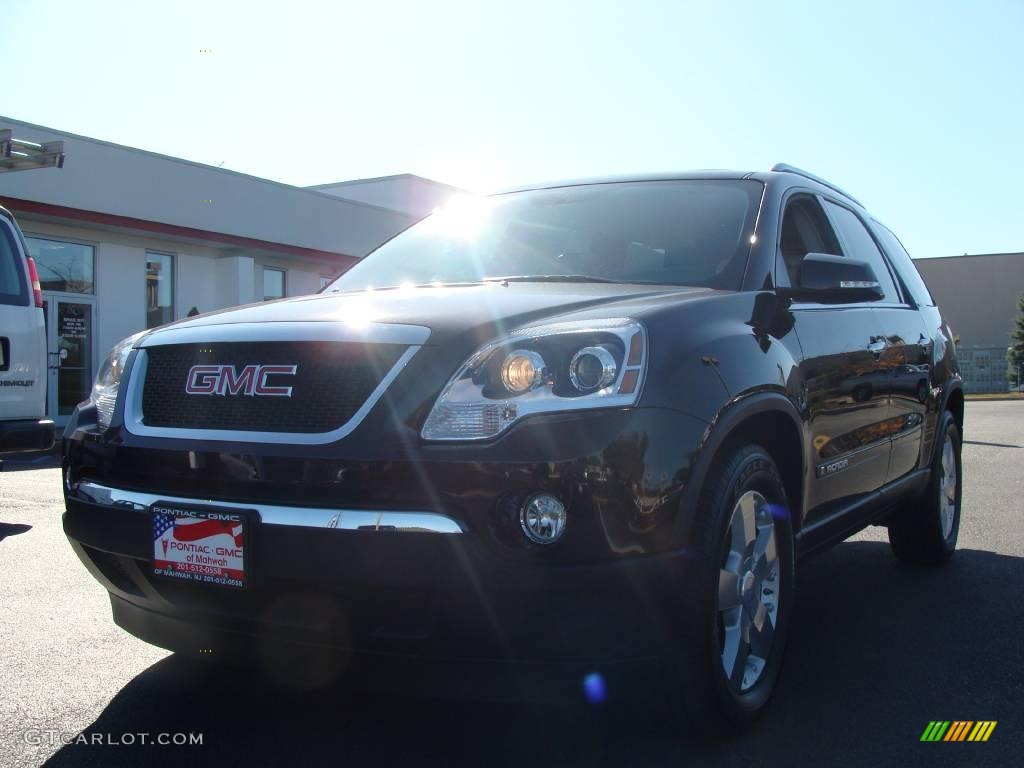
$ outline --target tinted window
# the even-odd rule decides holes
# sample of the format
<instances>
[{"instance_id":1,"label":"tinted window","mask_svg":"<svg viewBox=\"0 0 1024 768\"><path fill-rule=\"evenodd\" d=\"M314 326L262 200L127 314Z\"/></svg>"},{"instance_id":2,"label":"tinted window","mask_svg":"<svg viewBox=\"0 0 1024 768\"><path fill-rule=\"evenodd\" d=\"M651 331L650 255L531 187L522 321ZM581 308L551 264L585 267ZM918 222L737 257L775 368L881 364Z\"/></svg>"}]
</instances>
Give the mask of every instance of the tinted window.
<instances>
[{"instance_id":1,"label":"tinted window","mask_svg":"<svg viewBox=\"0 0 1024 768\"><path fill-rule=\"evenodd\" d=\"M845 256L868 263L873 270L885 296L884 301L899 302L900 297L884 258L868 231L858 217L851 210L826 200L825 207L845 245Z\"/></svg>"},{"instance_id":2,"label":"tinted window","mask_svg":"<svg viewBox=\"0 0 1024 768\"><path fill-rule=\"evenodd\" d=\"M735 290L740 287L750 248L750 240L764 185L748 180L689 180L596 184L528 191L482 198L462 197L384 245L336 280L328 290L356 290L437 283L463 283L498 277L575 275L624 282L696 285Z\"/></svg>"},{"instance_id":3,"label":"tinted window","mask_svg":"<svg viewBox=\"0 0 1024 768\"><path fill-rule=\"evenodd\" d=\"M821 253L835 255L842 255L837 239L816 198L804 195L796 195L787 204L782 224L780 242L780 253L783 259L790 285L795 286L799 285L799 271L803 260L808 253Z\"/></svg>"},{"instance_id":4,"label":"tinted window","mask_svg":"<svg viewBox=\"0 0 1024 768\"><path fill-rule=\"evenodd\" d=\"M914 301L918 305L934 305L935 302L912 260L897 237L889 229L875 221L874 230L895 269Z\"/></svg>"},{"instance_id":5,"label":"tinted window","mask_svg":"<svg viewBox=\"0 0 1024 768\"><path fill-rule=\"evenodd\" d=\"M28 305L28 291L23 274L21 264L21 254L18 248L12 232L6 222L0 220L0 304L9 304L23 306Z\"/></svg>"}]
</instances>

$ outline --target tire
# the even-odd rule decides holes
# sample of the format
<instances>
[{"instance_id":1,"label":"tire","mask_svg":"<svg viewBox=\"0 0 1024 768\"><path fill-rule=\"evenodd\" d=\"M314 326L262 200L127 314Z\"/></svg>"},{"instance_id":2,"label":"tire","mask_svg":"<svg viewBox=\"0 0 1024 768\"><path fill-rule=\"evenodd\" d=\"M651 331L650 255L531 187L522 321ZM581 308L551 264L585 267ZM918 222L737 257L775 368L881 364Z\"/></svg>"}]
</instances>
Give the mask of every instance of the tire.
<instances>
[{"instance_id":1,"label":"tire","mask_svg":"<svg viewBox=\"0 0 1024 768\"><path fill-rule=\"evenodd\" d=\"M903 504L894 514L889 523L888 533L892 551L899 560L914 565L937 566L946 563L955 551L960 522L962 491L961 436L952 412L944 411L936 434L937 443L927 487L921 496Z\"/></svg>"},{"instance_id":2,"label":"tire","mask_svg":"<svg viewBox=\"0 0 1024 768\"><path fill-rule=\"evenodd\" d=\"M681 651L688 666L686 700L688 715L707 736L729 736L747 727L767 705L780 673L795 592L795 572L792 522L782 479L770 454L760 445L734 446L712 470L700 495L700 518L694 539L705 567L696 586L700 591L690 609L697 612L690 624L697 631L689 637L689 646ZM774 542L776 558L771 562L769 542Z\"/></svg>"}]
</instances>

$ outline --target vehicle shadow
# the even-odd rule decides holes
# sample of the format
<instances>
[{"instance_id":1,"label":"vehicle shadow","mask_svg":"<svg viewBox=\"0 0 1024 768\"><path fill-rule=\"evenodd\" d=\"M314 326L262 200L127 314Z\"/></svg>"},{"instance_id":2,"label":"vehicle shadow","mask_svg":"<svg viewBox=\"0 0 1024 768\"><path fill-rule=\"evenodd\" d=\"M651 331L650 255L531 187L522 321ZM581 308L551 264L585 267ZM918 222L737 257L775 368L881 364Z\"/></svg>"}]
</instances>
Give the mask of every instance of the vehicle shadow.
<instances>
[{"instance_id":1,"label":"vehicle shadow","mask_svg":"<svg viewBox=\"0 0 1024 768\"><path fill-rule=\"evenodd\" d=\"M32 452L0 455L0 463L2 463L2 473L6 473L59 467L61 463L61 457L59 451L43 451L41 452Z\"/></svg>"},{"instance_id":2,"label":"vehicle shadow","mask_svg":"<svg viewBox=\"0 0 1024 768\"><path fill-rule=\"evenodd\" d=\"M0 522L0 541L2 541L8 537L24 533L31 530L32 526L27 524L18 524L4 523Z\"/></svg>"},{"instance_id":3,"label":"vehicle shadow","mask_svg":"<svg viewBox=\"0 0 1024 768\"><path fill-rule=\"evenodd\" d=\"M1014 764L1021 741L1024 675L1019 587L1024 558L963 549L945 569L912 569L896 562L885 543L848 542L802 566L796 615L781 684L767 714L750 732L728 743L708 744L664 717L642 695L599 706L530 700L512 703L456 701L400 696L347 695L336 688L310 694L284 693L240 671L222 671L173 656L153 665L123 688L85 734L202 733L202 746L113 747L71 744L61 749L46 765L55 766L201 763L206 764L469 765L875 765ZM989 743L920 743L929 720L998 720Z\"/></svg>"}]
</instances>

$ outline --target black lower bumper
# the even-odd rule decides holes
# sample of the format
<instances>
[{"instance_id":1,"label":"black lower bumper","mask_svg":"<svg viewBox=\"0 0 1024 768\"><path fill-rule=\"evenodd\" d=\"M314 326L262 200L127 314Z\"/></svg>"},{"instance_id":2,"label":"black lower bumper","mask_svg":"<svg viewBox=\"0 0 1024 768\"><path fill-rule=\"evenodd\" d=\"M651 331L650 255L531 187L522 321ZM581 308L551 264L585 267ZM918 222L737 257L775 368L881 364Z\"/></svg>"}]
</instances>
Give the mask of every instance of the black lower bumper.
<instances>
[{"instance_id":1,"label":"black lower bumper","mask_svg":"<svg viewBox=\"0 0 1024 768\"><path fill-rule=\"evenodd\" d=\"M469 662L523 661L583 668L664 657L679 634L675 624L683 619L685 586L695 566L685 553L624 557L595 564L569 564L534 561L505 562L466 535L370 531L259 525L247 561L249 584L244 590L172 581L150 574L153 536L150 513L68 498L63 527L81 561L111 594L116 623L152 644L185 653L239 659L271 649L331 648L342 658L355 653L393 659L426 659Z\"/></svg>"},{"instance_id":2,"label":"black lower bumper","mask_svg":"<svg viewBox=\"0 0 1024 768\"><path fill-rule=\"evenodd\" d=\"M672 687L683 675L671 655L621 659L589 659L584 655L564 660L483 658L471 656L454 657L377 651L337 645L323 645L310 635L283 637L269 626L236 631L151 610L110 594L114 623L134 636L151 644L215 663L255 669L288 688L317 687L343 679L354 686L397 693L507 701L533 697L538 694L577 695L582 691L593 702L632 691Z\"/></svg>"},{"instance_id":3,"label":"black lower bumper","mask_svg":"<svg viewBox=\"0 0 1024 768\"><path fill-rule=\"evenodd\" d=\"M0 421L0 454L5 453L27 451L42 451L52 449L54 442L54 424L52 420L30 420Z\"/></svg>"}]
</instances>

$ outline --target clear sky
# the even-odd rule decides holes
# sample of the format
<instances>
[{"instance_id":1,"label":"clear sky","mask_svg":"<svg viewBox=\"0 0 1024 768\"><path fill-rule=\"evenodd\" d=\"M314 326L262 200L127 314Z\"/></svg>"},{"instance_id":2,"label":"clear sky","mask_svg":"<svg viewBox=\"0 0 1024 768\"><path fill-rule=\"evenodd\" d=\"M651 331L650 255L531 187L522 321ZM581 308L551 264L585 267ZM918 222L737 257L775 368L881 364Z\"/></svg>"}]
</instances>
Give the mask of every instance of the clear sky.
<instances>
[{"instance_id":1,"label":"clear sky","mask_svg":"<svg viewBox=\"0 0 1024 768\"><path fill-rule=\"evenodd\" d=\"M0 18L0 115L300 185L410 172L478 190L538 180L634 171L703 168L765 169L780 161L807 168L848 189L900 235L914 257L1024 250L1021 180L1024 176L1024 4L1021 0L844 2L632 0L471 0L235 3L187 0L108 2L2 0Z\"/></svg>"}]
</instances>

